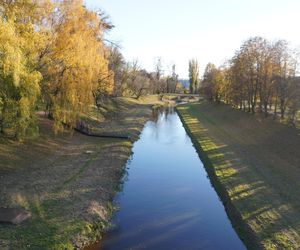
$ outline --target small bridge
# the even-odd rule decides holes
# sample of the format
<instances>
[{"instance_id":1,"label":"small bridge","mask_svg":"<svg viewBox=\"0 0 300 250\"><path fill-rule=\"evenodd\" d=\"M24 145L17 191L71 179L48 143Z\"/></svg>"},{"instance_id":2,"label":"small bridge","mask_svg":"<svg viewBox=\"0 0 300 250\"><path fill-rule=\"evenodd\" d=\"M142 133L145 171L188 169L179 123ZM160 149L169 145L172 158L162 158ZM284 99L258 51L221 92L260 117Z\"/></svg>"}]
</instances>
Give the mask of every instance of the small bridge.
<instances>
[{"instance_id":1,"label":"small bridge","mask_svg":"<svg viewBox=\"0 0 300 250\"><path fill-rule=\"evenodd\" d=\"M178 93L167 93L166 95L170 97L174 97L176 98L176 102L184 102L188 101L187 102L191 99L197 98L197 99L199 98L199 94L190 94L180 93L182 94Z\"/></svg>"},{"instance_id":2,"label":"small bridge","mask_svg":"<svg viewBox=\"0 0 300 250\"><path fill-rule=\"evenodd\" d=\"M193 94L179 93L167 93L165 94L169 96L182 97L180 98L189 97L195 97L195 98L199 97L199 94Z\"/></svg>"}]
</instances>

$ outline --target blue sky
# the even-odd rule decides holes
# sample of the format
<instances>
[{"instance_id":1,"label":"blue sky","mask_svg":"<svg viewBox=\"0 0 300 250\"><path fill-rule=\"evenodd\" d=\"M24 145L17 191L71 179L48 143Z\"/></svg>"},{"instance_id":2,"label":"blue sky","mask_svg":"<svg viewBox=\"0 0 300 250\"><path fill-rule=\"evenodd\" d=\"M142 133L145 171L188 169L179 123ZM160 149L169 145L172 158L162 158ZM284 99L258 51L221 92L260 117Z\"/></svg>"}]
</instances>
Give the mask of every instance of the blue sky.
<instances>
[{"instance_id":1,"label":"blue sky","mask_svg":"<svg viewBox=\"0 0 300 250\"><path fill-rule=\"evenodd\" d=\"M211 62L219 65L232 56L244 40L252 36L258 35L272 40L277 39L286 39L295 47L300 46L300 0L150 0L85 0L88 7L94 9L100 8L108 14L115 27L106 37L121 44L123 54L127 60L139 59L140 65L150 71L153 70L155 58L161 57L167 74L172 64L176 64L177 72L181 78L186 78L188 74L188 60L192 58L198 59L201 72L207 63Z\"/></svg>"}]
</instances>

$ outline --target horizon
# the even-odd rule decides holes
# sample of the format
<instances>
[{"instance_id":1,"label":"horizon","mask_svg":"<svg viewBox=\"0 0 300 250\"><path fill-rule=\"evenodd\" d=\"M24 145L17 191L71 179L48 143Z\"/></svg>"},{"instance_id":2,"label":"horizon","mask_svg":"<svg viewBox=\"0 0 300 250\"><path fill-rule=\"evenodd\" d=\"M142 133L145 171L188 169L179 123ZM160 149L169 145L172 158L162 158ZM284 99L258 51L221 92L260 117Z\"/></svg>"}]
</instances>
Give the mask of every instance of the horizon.
<instances>
[{"instance_id":1,"label":"horizon","mask_svg":"<svg viewBox=\"0 0 300 250\"><path fill-rule=\"evenodd\" d=\"M84 249L88 250L113 249L232 249L236 250L257 249L300 249L300 190L299 186L300 168L300 36L298 32L300 1L240 0L188 0L184 3L178 0L151 1L77 0L2 0L0 6L0 249Z\"/></svg>"},{"instance_id":2,"label":"horizon","mask_svg":"<svg viewBox=\"0 0 300 250\"><path fill-rule=\"evenodd\" d=\"M110 1L84 0L89 9L101 9L107 14L115 27L107 34L106 38L119 44L126 60L131 61L137 59L142 67L149 71L153 71L155 59L161 57L164 69L169 74L174 63L180 79L188 79L188 60L194 58L199 61L201 76L207 63L211 62L217 66L221 65L234 55L235 51L241 46L242 42L251 37L260 36L272 41L280 39L287 40L293 48L300 47L300 36L296 34L296 24L300 22L300 17L297 12L300 8L300 2L295 0L281 1L266 0L262 2L258 0L240 2L236 0L225 1L214 0L209 2L192 0L185 2L167 0L162 3L157 0L142 3L136 0L129 0L125 2ZM134 14L128 14L135 10Z\"/></svg>"}]
</instances>

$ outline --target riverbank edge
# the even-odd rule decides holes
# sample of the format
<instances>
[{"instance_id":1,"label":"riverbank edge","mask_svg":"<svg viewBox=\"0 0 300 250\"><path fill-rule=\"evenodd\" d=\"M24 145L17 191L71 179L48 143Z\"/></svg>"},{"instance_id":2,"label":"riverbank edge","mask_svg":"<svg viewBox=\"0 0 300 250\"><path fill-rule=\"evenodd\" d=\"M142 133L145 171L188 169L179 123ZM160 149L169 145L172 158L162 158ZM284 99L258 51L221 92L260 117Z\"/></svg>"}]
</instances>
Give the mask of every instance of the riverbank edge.
<instances>
[{"instance_id":1,"label":"riverbank edge","mask_svg":"<svg viewBox=\"0 0 300 250\"><path fill-rule=\"evenodd\" d=\"M100 244L104 234L110 230L114 226L111 222L115 212L119 209L113 204L117 193L121 191L123 183L124 176L126 175L126 166L129 159L133 152L132 150L135 142L138 141L146 123L151 119L151 115L153 110L170 106L169 102L161 101L161 103L157 103L148 105L147 109L149 110L148 114L144 116L144 123L138 127L138 132L136 135L124 140L130 141L130 148L126 160L117 167L122 170L122 174L118 177L117 186L110 200L108 201L111 206L110 208L105 208L109 210L108 213L107 224L106 222L103 228L99 225L95 224L94 230L91 233L90 237L85 240L84 244L80 248L76 248L79 242L73 242L74 249L81 249L86 250L93 249L94 244L96 247ZM172 103L171 106L176 107ZM96 241L95 239L96 236Z\"/></svg>"},{"instance_id":2,"label":"riverbank edge","mask_svg":"<svg viewBox=\"0 0 300 250\"><path fill-rule=\"evenodd\" d=\"M126 103L124 117L134 119L135 123L126 129L130 134L130 138L124 140L124 144L117 147L122 150L122 157L115 164L112 169L114 173L110 180L114 187L107 192L108 197L101 204L103 209L100 216L91 218L85 217L77 217L67 225L76 228L70 233L66 233L63 240L57 239L53 239L50 243L47 239L43 239L44 234L36 238L36 242L31 242L31 232L29 231L24 235L21 228L19 234L22 239L22 243L15 237L16 227L9 225L0 225L0 231L9 228L14 233L7 232L6 236L0 235L0 249L6 250L13 249L83 249L100 240L103 235L111 226L111 219L115 210L113 203L116 193L120 191L124 175L127 172L125 168L129 158L132 154L133 143L138 140L146 122L151 119L152 109L170 105L170 101L159 101L157 97L146 97L141 100L130 99L130 102L125 98ZM100 152L97 151L102 149L100 146L89 153L84 153L84 150L78 149L81 155L88 159L83 165L80 173L75 180L69 178L66 182L68 184L59 185L59 187L64 187L74 183L82 174L84 170L89 169L91 165L95 164L99 159L94 155ZM32 222L32 218L17 227L23 227L28 225L32 226L34 230L39 228L32 224L37 221ZM13 150L25 147L26 151L31 142L30 140L21 145L13 148ZM66 135L67 140L78 137L76 133L73 137ZM56 150L47 152L46 156L61 150ZM81 139L91 139L89 136L85 137L81 134ZM42 118L43 121L50 124L50 120ZM33 142L42 140L42 137L33 140ZM61 138L54 136L53 141ZM67 146L58 144L57 147L61 146L65 147ZM91 141L91 144L94 148L94 144ZM110 128L114 131L114 126ZM52 134L51 128L50 130L49 134ZM80 147L82 143L78 142ZM30 237L26 238L30 233ZM119 106L117 111L119 112ZM31 160L29 162L35 162Z\"/></svg>"},{"instance_id":3,"label":"riverbank edge","mask_svg":"<svg viewBox=\"0 0 300 250\"><path fill-rule=\"evenodd\" d=\"M210 179L211 183L221 200L232 225L240 239L241 239L247 248L248 249L265 249L261 243L255 233L250 227L242 218L241 213L231 200L225 185L223 185L221 181L216 174L214 165L201 145L195 136L192 132L188 124L184 118L183 112L180 108L186 105L182 105L174 107L180 119L196 150Z\"/></svg>"}]
</instances>

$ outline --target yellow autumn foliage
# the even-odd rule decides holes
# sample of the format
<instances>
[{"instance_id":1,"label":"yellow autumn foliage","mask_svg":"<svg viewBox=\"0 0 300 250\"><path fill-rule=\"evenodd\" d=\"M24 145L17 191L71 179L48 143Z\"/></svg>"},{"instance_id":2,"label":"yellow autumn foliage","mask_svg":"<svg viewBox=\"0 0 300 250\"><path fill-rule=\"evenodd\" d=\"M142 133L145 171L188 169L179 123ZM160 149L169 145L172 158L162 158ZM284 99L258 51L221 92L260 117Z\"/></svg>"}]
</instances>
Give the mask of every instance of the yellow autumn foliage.
<instances>
[{"instance_id":1,"label":"yellow autumn foliage","mask_svg":"<svg viewBox=\"0 0 300 250\"><path fill-rule=\"evenodd\" d=\"M65 124L73 128L81 112L88 108L94 101L95 94L111 94L113 87L113 75L108 68L107 49L103 42L103 32L107 28L104 21L96 12L85 9L82 0L61 1L57 0L24 0L16 1L2 0L0 4L0 133L13 135L19 138L24 136L28 127L34 124L35 106L41 92L42 101L46 104L55 122L55 131L62 131Z\"/></svg>"},{"instance_id":2,"label":"yellow autumn foliage","mask_svg":"<svg viewBox=\"0 0 300 250\"><path fill-rule=\"evenodd\" d=\"M12 3L8 5L5 2L0 4L0 8L3 12L0 19L0 107L1 122L0 127L2 133L11 135L19 139L24 136L27 128L33 120L33 108L40 90L39 85L41 78L41 74L35 70L35 59L37 55L35 45L37 38L34 23L30 21L31 15L25 16L23 12L26 6L27 8L30 1L24 1L22 5L18 2Z\"/></svg>"},{"instance_id":3,"label":"yellow autumn foliage","mask_svg":"<svg viewBox=\"0 0 300 250\"><path fill-rule=\"evenodd\" d=\"M65 1L60 7L60 12L63 17L57 28L54 41L51 47L51 53L49 53L49 63L47 73L50 77L49 87L51 104L51 113L55 121L55 131L63 130L63 125L66 124L71 127L75 126L76 121L80 113L89 107L93 102L93 92L100 89L102 92L111 93L113 86L112 78L109 78L108 62L106 58L106 49L102 41L103 32L101 20L96 13L88 10L83 6L81 0L76 0L72 1ZM105 78L109 79L106 81L101 81Z\"/></svg>"}]
</instances>

